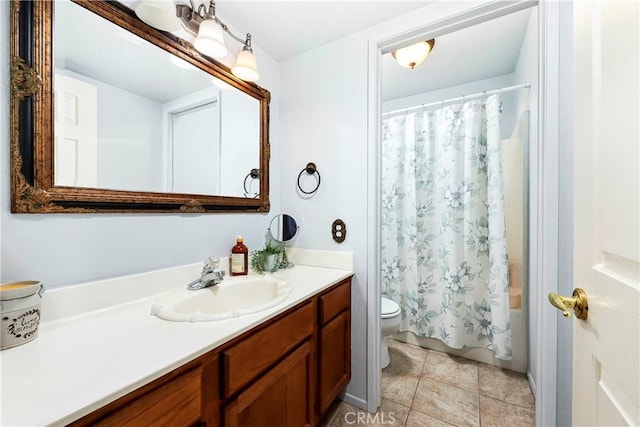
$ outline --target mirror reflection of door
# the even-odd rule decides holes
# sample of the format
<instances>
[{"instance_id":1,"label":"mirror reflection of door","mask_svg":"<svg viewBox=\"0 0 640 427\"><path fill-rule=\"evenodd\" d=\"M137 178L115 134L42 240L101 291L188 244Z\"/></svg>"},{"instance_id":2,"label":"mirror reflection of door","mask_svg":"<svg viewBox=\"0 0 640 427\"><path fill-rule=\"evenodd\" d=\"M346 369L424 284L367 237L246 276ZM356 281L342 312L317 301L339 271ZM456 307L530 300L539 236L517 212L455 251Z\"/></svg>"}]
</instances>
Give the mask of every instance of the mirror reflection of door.
<instances>
[{"instance_id":1,"label":"mirror reflection of door","mask_svg":"<svg viewBox=\"0 0 640 427\"><path fill-rule=\"evenodd\" d=\"M81 187L95 187L97 183L97 137L98 133L97 124L97 90L96 86L71 77L56 73L55 78L55 149L55 185Z\"/></svg>"},{"instance_id":2,"label":"mirror reflection of door","mask_svg":"<svg viewBox=\"0 0 640 427\"><path fill-rule=\"evenodd\" d=\"M169 191L180 193L215 194L220 194L220 150L218 110L217 101L213 101L199 106L171 114L171 146L173 163L171 168L172 176Z\"/></svg>"},{"instance_id":3,"label":"mirror reflection of door","mask_svg":"<svg viewBox=\"0 0 640 427\"><path fill-rule=\"evenodd\" d=\"M66 125L56 122L54 127L56 157L64 162L55 164L56 185L64 185L139 192L179 193L244 197L243 180L249 170L260 167L261 105L258 99L215 78L205 71L173 55L77 4L70 2L56 2L53 34L54 66L58 73L94 85L95 106L91 109L75 109L78 114L93 111L96 145L94 159L86 160L85 154L78 151L75 136L68 137ZM97 169L92 179L84 178L84 169ZM76 162L82 170L73 169ZM175 120L176 129L171 128Z\"/></svg>"},{"instance_id":4,"label":"mirror reflection of door","mask_svg":"<svg viewBox=\"0 0 640 427\"><path fill-rule=\"evenodd\" d=\"M259 105L256 100L236 91L221 91L220 95L221 105L221 124L220 137L222 142L221 147L221 160L220 164L222 181L220 194L244 194L243 182L247 172L254 168L258 168L260 164L260 158L259 151L255 150L255 143L260 137L260 126L259 121L247 120L246 117L260 117ZM259 192L259 186L256 186L255 192Z\"/></svg>"}]
</instances>

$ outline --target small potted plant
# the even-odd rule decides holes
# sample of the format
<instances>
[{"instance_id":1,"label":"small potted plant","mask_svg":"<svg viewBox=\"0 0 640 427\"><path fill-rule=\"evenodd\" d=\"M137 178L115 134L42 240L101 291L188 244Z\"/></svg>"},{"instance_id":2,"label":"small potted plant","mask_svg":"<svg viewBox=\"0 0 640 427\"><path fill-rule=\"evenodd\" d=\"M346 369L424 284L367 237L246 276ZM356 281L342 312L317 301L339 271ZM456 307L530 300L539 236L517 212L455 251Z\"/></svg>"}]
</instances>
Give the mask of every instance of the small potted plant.
<instances>
[{"instance_id":1,"label":"small potted plant","mask_svg":"<svg viewBox=\"0 0 640 427\"><path fill-rule=\"evenodd\" d=\"M281 245L274 245L268 242L262 250L256 250L251 253L251 266L252 270L260 274L264 274L266 272L273 272L279 269L284 247Z\"/></svg>"}]
</instances>

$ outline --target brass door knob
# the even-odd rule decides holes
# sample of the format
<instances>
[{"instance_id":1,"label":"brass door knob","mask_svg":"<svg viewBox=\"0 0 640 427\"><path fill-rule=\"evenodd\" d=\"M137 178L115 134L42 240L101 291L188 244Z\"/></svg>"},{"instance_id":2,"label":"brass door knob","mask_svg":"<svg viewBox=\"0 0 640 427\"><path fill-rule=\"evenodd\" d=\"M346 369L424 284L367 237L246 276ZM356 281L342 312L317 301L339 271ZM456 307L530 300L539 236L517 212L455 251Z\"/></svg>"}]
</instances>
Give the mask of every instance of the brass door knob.
<instances>
[{"instance_id":1,"label":"brass door knob","mask_svg":"<svg viewBox=\"0 0 640 427\"><path fill-rule=\"evenodd\" d=\"M549 302L554 306L563 312L563 316L567 318L571 316L571 312L568 310L573 309L577 319L586 320L588 315L588 303L587 296L583 289L579 288L575 288L573 291L572 297L566 297L553 292L549 293L548 296Z\"/></svg>"}]
</instances>

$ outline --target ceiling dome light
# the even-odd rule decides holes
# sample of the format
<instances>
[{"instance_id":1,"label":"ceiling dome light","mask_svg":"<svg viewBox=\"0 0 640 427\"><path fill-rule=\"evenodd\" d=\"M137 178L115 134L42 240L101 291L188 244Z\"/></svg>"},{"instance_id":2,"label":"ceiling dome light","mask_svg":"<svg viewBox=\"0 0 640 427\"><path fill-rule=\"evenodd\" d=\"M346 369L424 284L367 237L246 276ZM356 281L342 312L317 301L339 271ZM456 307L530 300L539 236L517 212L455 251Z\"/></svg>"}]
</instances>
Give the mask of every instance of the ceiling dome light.
<instances>
[{"instance_id":1,"label":"ceiling dome light","mask_svg":"<svg viewBox=\"0 0 640 427\"><path fill-rule=\"evenodd\" d=\"M135 8L136 15L144 22L153 27L161 30L170 32L179 30L181 27L180 21L176 15L176 12L174 4L172 0L141 0Z\"/></svg>"},{"instance_id":2,"label":"ceiling dome light","mask_svg":"<svg viewBox=\"0 0 640 427\"><path fill-rule=\"evenodd\" d=\"M435 44L435 39L421 42L393 51L392 55L401 66L412 69L424 62L432 50Z\"/></svg>"},{"instance_id":3,"label":"ceiling dome light","mask_svg":"<svg viewBox=\"0 0 640 427\"><path fill-rule=\"evenodd\" d=\"M193 42L194 47L200 52L213 58L221 58L227 55L228 51L224 43L222 27L213 19L205 19L200 24L197 38Z\"/></svg>"}]
</instances>

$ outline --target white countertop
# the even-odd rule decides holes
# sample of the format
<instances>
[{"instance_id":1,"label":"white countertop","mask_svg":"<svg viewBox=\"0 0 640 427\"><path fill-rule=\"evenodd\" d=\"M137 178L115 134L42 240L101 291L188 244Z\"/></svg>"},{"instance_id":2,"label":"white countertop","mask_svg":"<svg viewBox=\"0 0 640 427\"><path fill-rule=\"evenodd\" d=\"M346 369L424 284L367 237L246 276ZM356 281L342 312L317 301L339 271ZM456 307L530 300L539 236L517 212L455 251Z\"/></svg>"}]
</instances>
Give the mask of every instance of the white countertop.
<instances>
[{"instance_id":1,"label":"white countertop","mask_svg":"<svg viewBox=\"0 0 640 427\"><path fill-rule=\"evenodd\" d=\"M352 254L336 253L343 261L331 262L332 255L318 251L320 259L327 258L326 264L335 265L339 268L298 265L291 269L276 271L273 276L291 283L293 292L284 303L259 313L211 322L190 323L165 321L150 314L151 305L157 297L171 290L181 288L198 275L202 264L197 264L53 290L45 294L42 306L43 315L38 338L26 344L0 352L1 398L1 426L65 425L115 400L230 340L255 326L353 274ZM317 258L314 251L303 251L298 259Z\"/></svg>"}]
</instances>

